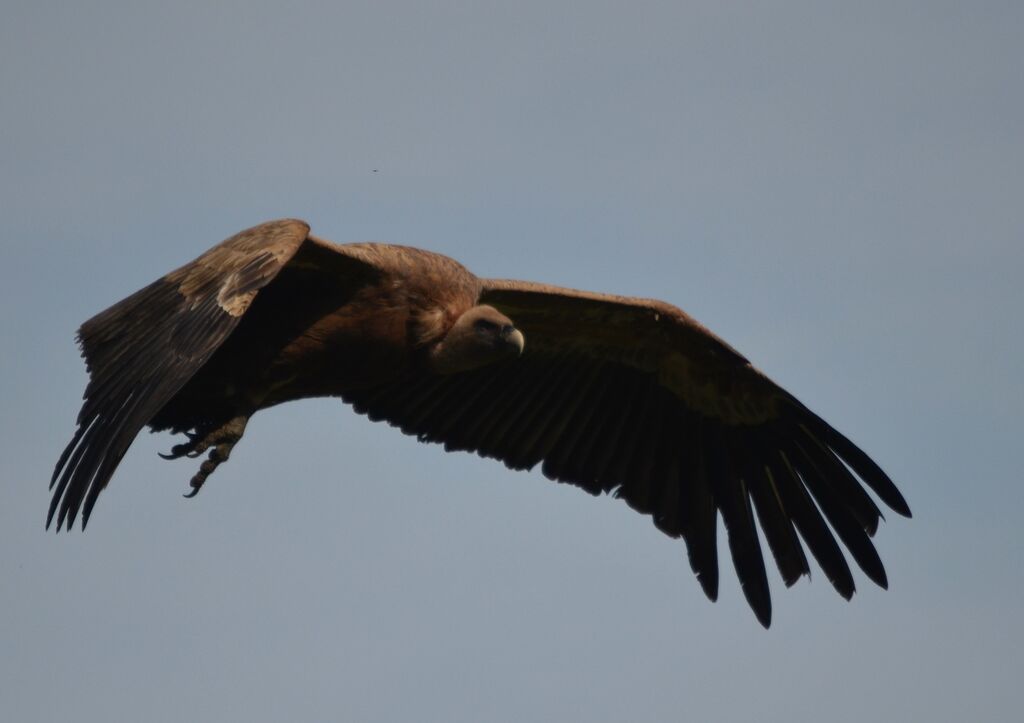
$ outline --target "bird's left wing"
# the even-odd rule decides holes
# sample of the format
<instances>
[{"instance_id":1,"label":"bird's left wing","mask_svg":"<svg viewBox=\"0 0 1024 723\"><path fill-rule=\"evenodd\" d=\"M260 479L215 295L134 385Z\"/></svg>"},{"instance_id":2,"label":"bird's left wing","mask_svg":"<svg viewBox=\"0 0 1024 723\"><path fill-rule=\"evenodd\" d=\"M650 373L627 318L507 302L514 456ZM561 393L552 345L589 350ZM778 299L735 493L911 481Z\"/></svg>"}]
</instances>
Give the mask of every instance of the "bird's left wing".
<instances>
[{"instance_id":1,"label":"bird's left wing","mask_svg":"<svg viewBox=\"0 0 1024 723\"><path fill-rule=\"evenodd\" d=\"M771 605L754 512L787 586L810 571L797 531L841 595L849 599L854 590L853 578L829 524L870 578L885 587L886 573L870 540L882 514L860 483L864 482L895 511L910 515L906 502L884 472L854 444L748 363L739 353L679 309L664 302L583 292L526 282L485 280L480 301L504 312L525 335L526 349L519 359L444 377L412 379L346 395L358 411L383 419L424 440L502 460L511 468L527 469L541 463L545 476L581 487L591 493L612 492L639 511L650 514L660 530L687 541L691 565L709 598L716 598L718 585L716 533L718 513L724 518L731 552L746 598L763 624L770 624Z\"/></svg>"}]
</instances>

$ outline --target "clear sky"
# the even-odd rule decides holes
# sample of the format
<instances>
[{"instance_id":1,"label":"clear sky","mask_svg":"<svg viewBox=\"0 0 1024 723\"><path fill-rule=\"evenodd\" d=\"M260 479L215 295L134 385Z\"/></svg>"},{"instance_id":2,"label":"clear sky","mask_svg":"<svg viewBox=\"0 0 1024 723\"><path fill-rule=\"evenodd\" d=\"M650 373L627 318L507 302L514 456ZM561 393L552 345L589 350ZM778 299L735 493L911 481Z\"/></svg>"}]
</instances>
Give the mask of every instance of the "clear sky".
<instances>
[{"instance_id":1,"label":"clear sky","mask_svg":"<svg viewBox=\"0 0 1024 723\"><path fill-rule=\"evenodd\" d=\"M64 2L6 0L0 24L0 318L3 412L0 424L0 716L5 720L721 721L1012 720L1021 717L1024 575L1021 456L1024 230L1024 6L1019 2L754 3L458 2ZM820 573L787 591L773 571L774 623L765 632L747 608L726 558L719 604L709 604L689 570L684 549L624 505L464 454L450 455L356 416L337 400L308 401L258 414L231 459L194 500L181 499L196 463L158 460L175 441L166 435L140 437L99 502L87 533L44 534L49 472L71 433L87 376L72 339L79 322L244 227L279 216L299 216L332 241L383 240L447 252L478 273L665 299L691 312L869 452L898 482L915 513L913 521L891 513L875 539L892 584L883 592L859 574L853 602L840 600Z\"/></svg>"}]
</instances>

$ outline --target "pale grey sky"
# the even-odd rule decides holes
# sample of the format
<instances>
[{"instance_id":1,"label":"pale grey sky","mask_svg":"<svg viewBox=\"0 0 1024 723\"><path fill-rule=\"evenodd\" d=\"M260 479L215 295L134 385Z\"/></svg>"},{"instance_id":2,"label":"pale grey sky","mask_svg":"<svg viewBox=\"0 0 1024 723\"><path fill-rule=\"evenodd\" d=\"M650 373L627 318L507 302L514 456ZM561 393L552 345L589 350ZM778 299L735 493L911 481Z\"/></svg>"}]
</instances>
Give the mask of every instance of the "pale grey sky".
<instances>
[{"instance_id":1,"label":"pale grey sky","mask_svg":"<svg viewBox=\"0 0 1024 723\"><path fill-rule=\"evenodd\" d=\"M1011 720L1020 718L1024 580L1020 451L1024 153L1024 7L1020 3L358 2L8 2L0 23L0 321L4 413L0 418L0 717L7 721L116 720L716 721ZM301 216L332 241L387 240L449 253L478 273L663 298L697 316L871 454L898 482L916 515L909 522L891 513L875 539L892 584L885 593L861 576L852 603L841 601L821 574L786 591L773 573L774 622L765 632L747 609L726 558L720 603L708 604L689 570L684 549L623 505L463 454L447 455L323 399L258 414L235 453L195 500L181 499L195 463L158 460L174 439L140 436L98 504L87 534L44 534L49 471L71 434L86 376L72 339L79 322L243 227L277 216Z\"/></svg>"}]
</instances>

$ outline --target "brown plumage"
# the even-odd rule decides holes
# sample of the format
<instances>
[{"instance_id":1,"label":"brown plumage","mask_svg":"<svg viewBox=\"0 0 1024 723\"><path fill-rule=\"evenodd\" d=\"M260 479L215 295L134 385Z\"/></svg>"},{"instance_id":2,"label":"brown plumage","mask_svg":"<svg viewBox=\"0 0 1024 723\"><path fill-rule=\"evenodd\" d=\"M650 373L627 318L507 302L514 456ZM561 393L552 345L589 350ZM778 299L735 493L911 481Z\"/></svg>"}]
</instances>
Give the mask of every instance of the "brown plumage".
<instances>
[{"instance_id":1,"label":"brown plumage","mask_svg":"<svg viewBox=\"0 0 1024 723\"><path fill-rule=\"evenodd\" d=\"M882 515L864 485L895 511L909 517L910 509L886 474L854 444L753 367L744 357L680 310L664 302L584 292L525 282L478 279L450 258L418 249L380 244L337 245L315 238L301 220L268 222L238 234L84 323L78 335L90 377L76 432L56 465L48 523L71 528L80 510L84 529L95 501L143 426L187 435L168 457L209 455L191 482L193 495L239 440L249 417L260 409L304 397L336 395L373 420L383 420L422 440L499 459L515 470L541 465L545 476L595 493L613 493L646 515L667 535L685 538L692 567L709 599L718 596L717 517L721 514L743 592L761 623L770 623L771 603L755 516L787 586L809 571L805 544L840 594L849 600L855 585L833 530L868 577L885 588L886 572L870 540Z\"/></svg>"}]
</instances>

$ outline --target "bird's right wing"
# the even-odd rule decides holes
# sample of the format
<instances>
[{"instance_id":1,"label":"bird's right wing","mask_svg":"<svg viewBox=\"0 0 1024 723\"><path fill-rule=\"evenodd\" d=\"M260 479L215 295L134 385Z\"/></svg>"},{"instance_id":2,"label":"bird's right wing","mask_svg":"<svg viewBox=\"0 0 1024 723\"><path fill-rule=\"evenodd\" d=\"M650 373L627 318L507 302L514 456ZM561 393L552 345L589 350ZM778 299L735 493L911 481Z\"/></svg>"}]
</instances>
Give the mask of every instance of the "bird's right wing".
<instances>
[{"instance_id":1,"label":"bird's right wing","mask_svg":"<svg viewBox=\"0 0 1024 723\"><path fill-rule=\"evenodd\" d=\"M90 377L74 435L59 459L51 480L52 497L47 519L47 528L57 513L57 530L65 524L70 530L81 507L84 528L99 492L103 489L139 431L191 379L234 330L259 291L270 283L306 242L309 252L302 254L304 264L327 265L330 272L339 273L332 265L364 266L362 259L350 259L343 248L310 237L307 223L290 219L264 223L231 237L190 262L88 320L80 327L78 338Z\"/></svg>"}]
</instances>

